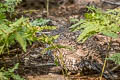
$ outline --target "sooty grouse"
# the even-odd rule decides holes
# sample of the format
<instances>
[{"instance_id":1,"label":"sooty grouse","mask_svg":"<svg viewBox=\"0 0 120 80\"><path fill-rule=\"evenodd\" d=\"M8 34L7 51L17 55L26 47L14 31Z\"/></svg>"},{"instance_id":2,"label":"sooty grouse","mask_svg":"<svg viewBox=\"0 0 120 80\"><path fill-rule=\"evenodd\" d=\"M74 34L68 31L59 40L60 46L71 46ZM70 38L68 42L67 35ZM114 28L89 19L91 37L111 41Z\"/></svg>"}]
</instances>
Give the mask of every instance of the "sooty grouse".
<instances>
[{"instance_id":1,"label":"sooty grouse","mask_svg":"<svg viewBox=\"0 0 120 80\"><path fill-rule=\"evenodd\" d=\"M82 72L84 74L91 74L91 72L97 73L100 74L102 70L102 64L97 61L98 60L92 59L91 58L90 54L87 50L83 50L81 45L80 47L78 47L74 50L70 51L72 50L66 49L60 49L56 51L54 51L54 55L55 59L57 59L61 67L71 73L80 73ZM110 80L114 78L114 77L110 71L106 69L103 74L103 75L105 78Z\"/></svg>"}]
</instances>

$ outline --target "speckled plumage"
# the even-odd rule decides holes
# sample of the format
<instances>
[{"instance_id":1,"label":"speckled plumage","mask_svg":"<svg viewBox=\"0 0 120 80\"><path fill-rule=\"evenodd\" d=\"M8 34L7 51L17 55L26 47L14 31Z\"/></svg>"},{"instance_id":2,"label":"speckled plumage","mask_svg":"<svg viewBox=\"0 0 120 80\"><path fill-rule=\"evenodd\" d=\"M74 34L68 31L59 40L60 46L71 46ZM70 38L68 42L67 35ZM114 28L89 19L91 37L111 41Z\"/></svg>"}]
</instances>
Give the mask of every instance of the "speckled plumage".
<instances>
[{"instance_id":1,"label":"speckled plumage","mask_svg":"<svg viewBox=\"0 0 120 80\"><path fill-rule=\"evenodd\" d=\"M61 66L62 67L66 69L68 71L72 73L78 73L82 71L83 64L82 61L85 57L86 58L87 55L82 49L78 48L79 49L72 50L72 51L68 49L59 49L59 51L57 51L54 53L55 59L57 56L58 61Z\"/></svg>"}]
</instances>

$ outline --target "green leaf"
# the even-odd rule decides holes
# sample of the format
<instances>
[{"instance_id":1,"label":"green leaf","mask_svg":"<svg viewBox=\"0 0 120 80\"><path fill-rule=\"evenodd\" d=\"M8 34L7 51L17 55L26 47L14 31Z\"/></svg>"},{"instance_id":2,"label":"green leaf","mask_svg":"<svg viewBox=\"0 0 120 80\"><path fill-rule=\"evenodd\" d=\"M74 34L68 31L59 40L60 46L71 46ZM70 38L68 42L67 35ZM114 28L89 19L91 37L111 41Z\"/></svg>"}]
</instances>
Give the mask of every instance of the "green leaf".
<instances>
[{"instance_id":1,"label":"green leaf","mask_svg":"<svg viewBox=\"0 0 120 80\"><path fill-rule=\"evenodd\" d=\"M26 45L27 47L26 38L25 40L24 35L22 35L18 32L16 32L16 37L15 37L18 42L21 46L24 51L26 52Z\"/></svg>"},{"instance_id":2,"label":"green leaf","mask_svg":"<svg viewBox=\"0 0 120 80\"><path fill-rule=\"evenodd\" d=\"M17 68L18 70L19 63L15 64L15 66L11 69L9 69L9 73L10 71L11 73L15 71Z\"/></svg>"},{"instance_id":3,"label":"green leaf","mask_svg":"<svg viewBox=\"0 0 120 80\"><path fill-rule=\"evenodd\" d=\"M14 80L25 80L25 79L20 77L19 75L13 75L15 74L11 75Z\"/></svg>"},{"instance_id":4,"label":"green leaf","mask_svg":"<svg viewBox=\"0 0 120 80\"><path fill-rule=\"evenodd\" d=\"M21 18L17 20L17 21L10 25L11 26L19 26L26 22L28 19L26 18L21 17Z\"/></svg>"},{"instance_id":5,"label":"green leaf","mask_svg":"<svg viewBox=\"0 0 120 80\"><path fill-rule=\"evenodd\" d=\"M84 20L81 19L78 23L75 24L70 27L71 31L74 31L76 27L85 22L84 21Z\"/></svg>"},{"instance_id":6,"label":"green leaf","mask_svg":"<svg viewBox=\"0 0 120 80\"><path fill-rule=\"evenodd\" d=\"M120 53L115 53L110 57L105 59L109 60L113 60L115 63L120 65Z\"/></svg>"},{"instance_id":7,"label":"green leaf","mask_svg":"<svg viewBox=\"0 0 120 80\"><path fill-rule=\"evenodd\" d=\"M52 36L53 40L55 40L60 36L58 35L54 35L56 36Z\"/></svg>"},{"instance_id":8,"label":"green leaf","mask_svg":"<svg viewBox=\"0 0 120 80\"><path fill-rule=\"evenodd\" d=\"M25 79L20 77L20 76L15 74L14 72L17 68L18 70L18 67L19 63L15 64L15 66L11 69L9 68L8 70L4 70L4 68L3 66L0 70L0 80L11 80L9 79L16 80L25 80Z\"/></svg>"},{"instance_id":9,"label":"green leaf","mask_svg":"<svg viewBox=\"0 0 120 80\"><path fill-rule=\"evenodd\" d=\"M113 32L107 31L103 31L105 32L101 32L106 36L114 38L118 38L118 34L117 34Z\"/></svg>"},{"instance_id":10,"label":"green leaf","mask_svg":"<svg viewBox=\"0 0 120 80\"><path fill-rule=\"evenodd\" d=\"M59 63L57 59L56 58L54 62L56 66L59 66Z\"/></svg>"},{"instance_id":11,"label":"green leaf","mask_svg":"<svg viewBox=\"0 0 120 80\"><path fill-rule=\"evenodd\" d=\"M108 11L106 12L101 10L101 9L93 7L88 7L89 13L85 13L84 17L85 17L84 21L82 18L81 20L74 24L70 27L71 31L76 32L74 31L78 31L78 30L82 32L77 39L77 41L81 41L83 42L88 39L88 38L97 34L102 33L106 36L108 36L114 38L118 38L118 36L117 32L120 32L120 8L119 10L115 10L111 12L110 10L110 12ZM81 21L82 20L82 23Z\"/></svg>"},{"instance_id":12,"label":"green leaf","mask_svg":"<svg viewBox=\"0 0 120 80\"><path fill-rule=\"evenodd\" d=\"M45 19L39 18L41 19L37 19L30 23L34 26L43 26L47 24L50 20L49 19Z\"/></svg>"},{"instance_id":13,"label":"green leaf","mask_svg":"<svg viewBox=\"0 0 120 80\"><path fill-rule=\"evenodd\" d=\"M73 22L74 23L75 22L79 22L79 20L77 19L71 18L73 19L70 19L71 24Z\"/></svg>"}]
</instances>

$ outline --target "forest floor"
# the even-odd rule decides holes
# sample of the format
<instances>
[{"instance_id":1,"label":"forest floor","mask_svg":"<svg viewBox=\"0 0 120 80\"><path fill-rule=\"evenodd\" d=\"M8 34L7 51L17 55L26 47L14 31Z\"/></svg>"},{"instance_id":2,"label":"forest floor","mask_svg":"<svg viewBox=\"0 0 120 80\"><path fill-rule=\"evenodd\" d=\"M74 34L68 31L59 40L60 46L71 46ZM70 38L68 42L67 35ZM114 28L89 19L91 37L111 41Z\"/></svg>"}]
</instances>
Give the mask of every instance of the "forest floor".
<instances>
[{"instance_id":1,"label":"forest floor","mask_svg":"<svg viewBox=\"0 0 120 80\"><path fill-rule=\"evenodd\" d=\"M95 35L94 37L90 38L84 43L82 44L78 42L76 42L76 40L80 33L79 31L77 32L71 32L69 29L69 28L72 24L70 21L71 18L75 18L79 19L83 18L83 14L88 10L84 7L78 7L74 5L67 5L65 6L60 8L50 9L49 14L49 16L46 16L46 11L37 10L30 13L29 12L23 13L22 12L19 8L18 11L21 11L21 15L22 14L26 17L30 17L31 21L33 19L42 18L49 19L51 20L49 24L50 25L52 25L57 26L57 30L56 30L49 32L48 31L49 35L55 35L59 34L60 36L56 41L56 43L63 45L72 46L77 48L76 51L79 49L80 50L84 50L84 52L80 55L87 55L88 53L92 53L88 56L91 57L98 62L103 65L105 56L105 53L107 53L107 40L109 40L109 37L107 37L100 35ZM93 73L88 73L88 75L79 76L77 75L72 75L69 77L64 77L62 74L59 70L59 69L54 63L53 58L52 60L51 56L43 55L40 54L42 47L37 42L33 44L36 45L29 48L28 47L27 53L21 57L20 58L21 63L20 67L17 72L18 73L26 78L26 79L31 80L99 80L100 75L99 71L97 74ZM115 39L117 40L112 40L111 53L118 52L120 51L120 39ZM15 63L19 61L18 59L17 61L15 56L14 58L5 62L9 64L6 66L11 66ZM107 68L111 69L111 66L116 66L113 62L112 65L108 64L110 66ZM117 74L119 74L119 69L117 69ZM116 74L116 70L113 72L115 76ZM105 78L102 80L106 80ZM102 71L102 68L101 69Z\"/></svg>"}]
</instances>

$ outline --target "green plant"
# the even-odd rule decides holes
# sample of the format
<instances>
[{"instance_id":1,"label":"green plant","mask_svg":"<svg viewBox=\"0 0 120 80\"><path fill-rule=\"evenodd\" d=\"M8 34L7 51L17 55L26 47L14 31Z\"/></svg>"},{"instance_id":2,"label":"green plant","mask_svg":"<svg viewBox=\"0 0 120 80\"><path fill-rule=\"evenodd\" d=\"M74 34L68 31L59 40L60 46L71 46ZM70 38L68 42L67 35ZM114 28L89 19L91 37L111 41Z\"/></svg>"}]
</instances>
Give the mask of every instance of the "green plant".
<instances>
[{"instance_id":1,"label":"green plant","mask_svg":"<svg viewBox=\"0 0 120 80\"><path fill-rule=\"evenodd\" d=\"M107 58L107 60L113 60L115 63L120 65L120 53L116 53L111 56L112 57Z\"/></svg>"},{"instance_id":2,"label":"green plant","mask_svg":"<svg viewBox=\"0 0 120 80\"><path fill-rule=\"evenodd\" d=\"M31 26L29 20L25 18L23 18L23 17L19 19L14 22L9 21L5 22L5 20L0 26L0 38L1 36L0 43L0 53L2 53L7 49L16 43L16 41L20 44L24 51L26 51L27 41L30 43L35 40L37 39L35 38L37 38L35 34L38 30L37 31L37 26L36 28Z\"/></svg>"},{"instance_id":3,"label":"green plant","mask_svg":"<svg viewBox=\"0 0 120 80\"><path fill-rule=\"evenodd\" d=\"M8 13L10 13L10 16L14 11L16 5L17 7L17 4L22 0L5 0L5 3L0 3L0 55L5 53L9 53L10 48L14 46L19 45L23 50L24 51L26 52L26 49L28 44L32 45L32 43L36 41L40 42L44 44L48 44L50 46L44 49L44 51L45 51L53 49L56 49L57 45L56 44L55 46L53 41L59 37L58 35L54 36L49 36L44 34L43 31L47 30L47 31L56 29L56 27L54 26L48 26L46 25L49 20L47 20L40 18L42 19L37 19L33 21L29 21L29 19L27 18L22 17L19 19L14 19L12 18L8 19ZM8 69L8 71L4 70L4 69L3 67L0 71L0 80L10 80L11 78L15 80L23 80L23 79L19 77L20 76L14 74L14 70L17 69L18 65L17 63L16 66L12 69ZM38 33L39 33L39 35L35 34ZM50 48L51 47L53 48Z\"/></svg>"},{"instance_id":4,"label":"green plant","mask_svg":"<svg viewBox=\"0 0 120 80\"><path fill-rule=\"evenodd\" d=\"M46 40L46 44L48 39L50 43L51 39L51 38L44 37L42 33L43 30L52 30L57 28L54 26L40 26L42 27L38 26L32 26L30 22L29 23L29 19L25 18L23 18L23 17L19 19L14 22L9 21L8 23L8 21L0 25L0 38L1 36L0 43L0 53L2 53L10 47L12 47L10 46L16 44L16 41L20 44L23 50L26 51L27 43L27 42L31 44L31 43L35 41L39 41L40 40L41 42L45 42ZM41 35L39 37L35 34L37 33L41 33Z\"/></svg>"},{"instance_id":5,"label":"green plant","mask_svg":"<svg viewBox=\"0 0 120 80\"><path fill-rule=\"evenodd\" d=\"M100 9L93 7L88 7L88 13L85 13L84 17L86 18L84 19L79 20L81 21L77 20L73 20L74 22L78 22L70 27L71 29L71 31L77 31L81 30L82 32L77 39L77 41L81 41L83 42L89 38L90 37L97 34L100 34L111 37L112 38L118 38L119 34L118 34L120 31L120 8L112 10L104 11L103 11ZM120 63L120 53L116 54L115 53L112 57L108 58L107 57L109 55L106 55L106 56L107 59L115 61L115 63L116 63L120 64L119 61ZM102 80L102 76L106 65L106 59L105 59L101 75L100 80ZM108 41L109 46L108 44L108 53L110 48L110 43Z\"/></svg>"},{"instance_id":6,"label":"green plant","mask_svg":"<svg viewBox=\"0 0 120 80\"><path fill-rule=\"evenodd\" d=\"M1 19L0 20L4 18L5 20L7 16L12 16L12 15L15 10L15 7L23 0L5 0L1 2L0 3L0 15Z\"/></svg>"},{"instance_id":7,"label":"green plant","mask_svg":"<svg viewBox=\"0 0 120 80\"><path fill-rule=\"evenodd\" d=\"M81 30L82 32L78 38L77 40L79 41L82 40L82 42L83 42L90 37L94 35L99 33L113 38L117 38L118 36L117 32L120 32L120 24L119 26L120 22L120 9L111 10L105 11L107 12L100 10L102 9L97 8L97 9L93 7L88 7L89 13L85 13L84 17L86 18L84 19L82 19L75 24L70 27L71 29L71 31L76 31Z\"/></svg>"},{"instance_id":8,"label":"green plant","mask_svg":"<svg viewBox=\"0 0 120 80\"><path fill-rule=\"evenodd\" d=\"M7 12L11 12L10 13L14 12L16 6L21 2L23 1L21 0L5 0L4 6L6 7Z\"/></svg>"},{"instance_id":9,"label":"green plant","mask_svg":"<svg viewBox=\"0 0 120 80\"><path fill-rule=\"evenodd\" d=\"M73 22L78 22L70 27L71 29L71 31L76 31L81 30L82 32L79 36L77 40L79 41L82 40L82 42L83 42L89 38L90 37L97 34L102 34L106 36L108 36L114 38L118 38L119 34L118 34L120 31L120 8L114 9L115 10L102 11L102 10L97 8L97 9L94 7L88 7L88 9L89 13L85 13L84 17L86 18L84 19L79 20L81 21L74 19L76 20L72 19ZM117 61L119 60L115 60L113 61ZM115 55L117 55L116 53Z\"/></svg>"},{"instance_id":10,"label":"green plant","mask_svg":"<svg viewBox=\"0 0 120 80\"><path fill-rule=\"evenodd\" d=\"M6 52L4 51L8 51L9 54L9 48L17 43L19 43L23 50L26 52L26 48L28 43L31 44L33 44L31 43L37 41L41 40L40 42L44 42L42 40L44 40L44 38L46 38L50 41L47 37L44 37L43 38L43 34L38 37L36 34L36 33L40 33L41 34L43 30L52 30L57 28L54 26L42 26L49 22L49 20L47 20L40 18L42 19L37 19L32 22L30 22L28 18L25 18L23 17L19 19L15 19L14 21L9 21L6 16L6 12L9 12L9 8L12 9L13 12L15 7L21 0L5 0L5 3L4 4L0 4L1 5L0 16L1 16L0 23L1 23L0 26L0 38L1 36L0 41L0 54ZM14 5L15 3L15 6L11 6L9 5ZM4 7L5 6L7 7Z\"/></svg>"},{"instance_id":11,"label":"green plant","mask_svg":"<svg viewBox=\"0 0 120 80\"><path fill-rule=\"evenodd\" d=\"M8 68L10 69L6 70L3 68L0 69L0 80L11 80L9 79L16 80L25 80L18 75L13 72L17 69L18 69L19 64L17 63L12 69Z\"/></svg>"},{"instance_id":12,"label":"green plant","mask_svg":"<svg viewBox=\"0 0 120 80\"><path fill-rule=\"evenodd\" d=\"M47 24L50 20L49 19L45 19L41 18L39 19L35 19L32 23L33 26L43 26Z\"/></svg>"}]
</instances>

